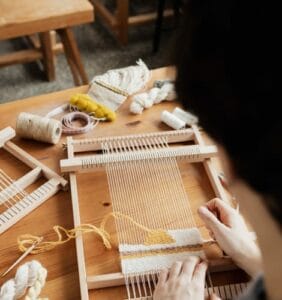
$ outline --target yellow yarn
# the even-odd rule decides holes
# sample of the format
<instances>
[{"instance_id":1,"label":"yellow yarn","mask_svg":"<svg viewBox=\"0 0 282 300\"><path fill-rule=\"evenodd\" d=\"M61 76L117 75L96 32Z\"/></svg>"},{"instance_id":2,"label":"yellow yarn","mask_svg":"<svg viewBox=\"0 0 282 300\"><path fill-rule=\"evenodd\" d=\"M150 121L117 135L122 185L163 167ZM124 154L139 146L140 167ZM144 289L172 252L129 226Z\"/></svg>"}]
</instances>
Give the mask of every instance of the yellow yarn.
<instances>
[{"instance_id":1,"label":"yellow yarn","mask_svg":"<svg viewBox=\"0 0 282 300\"><path fill-rule=\"evenodd\" d=\"M112 247L110 240L110 234L105 230L106 225L110 218L123 218L127 220L142 230L148 232L148 234L144 242L145 245L162 244L168 244L176 242L166 231L161 229L155 230L150 229L143 225L138 223L132 218L124 214L117 212L113 212L106 215L103 219L99 228L91 224L83 224L70 230L68 230L61 226L56 225L53 228L57 236L57 241L52 241L40 242L41 237L36 236L29 234L25 234L18 237L17 241L20 252L25 252L29 248L36 242L39 242L30 253L32 254L36 254L48 251L54 249L56 246L64 244L80 235L85 233L89 233L93 232L100 236L104 244L107 249L111 249Z\"/></svg>"},{"instance_id":2,"label":"yellow yarn","mask_svg":"<svg viewBox=\"0 0 282 300\"><path fill-rule=\"evenodd\" d=\"M79 110L84 111L88 113L93 113L95 117L100 118L107 118L105 119L109 121L113 121L116 119L116 115L114 111L111 110L105 106L97 102L88 95L86 94L82 94L78 93L78 94L73 95L70 100L70 104L76 106Z\"/></svg>"}]
</instances>

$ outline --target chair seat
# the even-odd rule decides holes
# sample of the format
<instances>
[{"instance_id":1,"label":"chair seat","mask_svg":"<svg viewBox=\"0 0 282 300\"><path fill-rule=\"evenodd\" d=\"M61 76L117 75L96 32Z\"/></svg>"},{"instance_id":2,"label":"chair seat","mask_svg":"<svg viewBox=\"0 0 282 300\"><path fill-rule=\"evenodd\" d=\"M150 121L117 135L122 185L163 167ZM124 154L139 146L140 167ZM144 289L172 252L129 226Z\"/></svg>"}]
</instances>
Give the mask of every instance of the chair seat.
<instances>
[{"instance_id":1,"label":"chair seat","mask_svg":"<svg viewBox=\"0 0 282 300\"><path fill-rule=\"evenodd\" d=\"M0 40L8 39L32 34L42 32L64 28L85 23L93 22L93 7L88 0L0 0Z\"/></svg>"}]
</instances>

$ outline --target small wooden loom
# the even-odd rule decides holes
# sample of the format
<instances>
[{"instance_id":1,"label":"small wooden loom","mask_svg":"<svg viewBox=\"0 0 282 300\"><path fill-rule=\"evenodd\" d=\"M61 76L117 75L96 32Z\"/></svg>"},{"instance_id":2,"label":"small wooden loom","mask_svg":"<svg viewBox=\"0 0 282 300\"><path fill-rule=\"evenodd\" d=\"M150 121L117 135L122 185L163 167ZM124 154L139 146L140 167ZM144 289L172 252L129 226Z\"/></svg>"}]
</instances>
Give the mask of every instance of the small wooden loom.
<instances>
[{"instance_id":1,"label":"small wooden loom","mask_svg":"<svg viewBox=\"0 0 282 300\"><path fill-rule=\"evenodd\" d=\"M183 260L190 255L197 255L204 256L203 249L205 242L201 238L196 226L182 182L177 163L182 162L195 163L199 162L203 164L215 194L226 202L228 199L210 159L217 154L216 146L206 146L197 127L192 125L192 129L110 137L100 137L91 139L73 140L70 136L67 140L68 159L61 160L61 171L70 173L70 183L75 226L81 225L80 218L77 179L76 173L99 171L106 168L107 178L114 212L128 216L140 224L152 229L153 234L141 230L126 220L119 218L115 219L121 263L122 273L116 273L94 276L87 276L86 271L83 237L76 238L76 244L81 294L81 299L89 299L88 290L122 285L126 285L128 299L151 299L157 279L157 275L161 268L170 266L174 261ZM213 291L225 299L229 299L241 293L246 284L228 285L219 287L207 286L206 293ZM211 272L226 269L231 260L223 259L211 262ZM158 236L156 241L153 233L158 233L160 228L169 233L173 241L162 241ZM179 143L191 143L184 146Z\"/></svg>"},{"instance_id":2,"label":"small wooden loom","mask_svg":"<svg viewBox=\"0 0 282 300\"><path fill-rule=\"evenodd\" d=\"M0 168L0 235L25 216L55 194L59 190L66 187L67 181L63 178L37 160L26 152L10 141L15 135L15 131L10 126L0 131L0 147L32 169L31 171L15 181L13 180ZM44 177L48 180L30 193L26 193L25 189L39 179L40 177Z\"/></svg>"}]
</instances>

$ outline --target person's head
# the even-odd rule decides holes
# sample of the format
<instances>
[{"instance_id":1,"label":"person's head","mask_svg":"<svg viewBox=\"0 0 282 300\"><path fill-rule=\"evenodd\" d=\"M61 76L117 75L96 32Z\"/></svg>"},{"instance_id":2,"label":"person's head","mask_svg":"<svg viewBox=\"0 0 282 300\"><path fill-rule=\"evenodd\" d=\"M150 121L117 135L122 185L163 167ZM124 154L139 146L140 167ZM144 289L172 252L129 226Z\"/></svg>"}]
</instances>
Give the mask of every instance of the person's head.
<instances>
[{"instance_id":1,"label":"person's head","mask_svg":"<svg viewBox=\"0 0 282 300\"><path fill-rule=\"evenodd\" d=\"M223 146L231 159L235 176L243 180L257 192L263 196L265 205L280 227L282 225L282 113L279 107L277 98L274 94L273 67L276 62L275 57L275 47L273 39L272 8L264 2L254 2L230 0L190 0L186 8L180 36L178 40L176 62L178 72L176 86L179 99L185 108L197 114L204 129L219 143Z\"/></svg>"}]
</instances>

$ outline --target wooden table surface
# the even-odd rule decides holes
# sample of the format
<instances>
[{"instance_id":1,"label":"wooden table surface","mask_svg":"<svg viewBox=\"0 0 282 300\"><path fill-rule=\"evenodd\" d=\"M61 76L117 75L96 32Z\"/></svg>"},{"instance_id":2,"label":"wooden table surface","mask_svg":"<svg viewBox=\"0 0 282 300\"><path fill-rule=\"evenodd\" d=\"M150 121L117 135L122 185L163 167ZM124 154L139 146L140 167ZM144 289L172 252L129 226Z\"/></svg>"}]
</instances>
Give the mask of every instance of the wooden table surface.
<instances>
[{"instance_id":1,"label":"wooden table surface","mask_svg":"<svg viewBox=\"0 0 282 300\"><path fill-rule=\"evenodd\" d=\"M44 32L73 26L91 22L93 21L93 7L88 0L40 0L0 0L0 40L8 39L40 32Z\"/></svg>"},{"instance_id":2,"label":"wooden table surface","mask_svg":"<svg viewBox=\"0 0 282 300\"><path fill-rule=\"evenodd\" d=\"M58 224L67 228L73 228L71 200L70 193L61 191L0 236L0 273L9 267L19 256L16 240L19 235L27 233L46 237L47 240L56 238L52 231L52 227ZM48 276L46 285L41 295L53 300L60 299L80 299L75 247L74 240L49 252L28 257L24 260L37 259L48 269ZM154 106L140 115L132 115L129 111L129 98L118 111L118 119L113 123L103 123L87 134L79 136L79 138L88 137L124 134L170 130L170 128L160 122L160 113L164 110L171 111L176 106L176 102L164 102ZM82 223L91 223L97 226L104 215L111 211L111 201L107 192L107 182L100 177L91 176L82 174L78 176L78 182ZM67 102L74 93L87 91L87 86L80 87L45 95L37 96L0 105L0 129L9 126L15 127L17 115L23 111L43 115L59 105ZM117 249L105 250L100 240L93 234L88 234L85 238L85 247L88 275L101 274L120 271ZM54 170L59 172L59 160L67 157L61 144L66 140L64 136L56 146L33 141L14 138L15 143ZM208 180L204 174L204 170L199 164L197 173L191 168L181 170L182 174L186 179L189 196L192 200L192 208L195 215L197 207L203 202L211 199L214 195ZM0 149L0 165L12 177L20 176L18 172L24 172L25 168L13 160ZM90 299L125 299L124 287L90 292ZM153 71L151 83L156 79L172 78L175 76L173 68L161 68ZM0 280L0 285L15 274L15 269L4 278ZM197 216L198 227L204 227ZM112 223L109 229L114 234L114 227Z\"/></svg>"}]
</instances>

